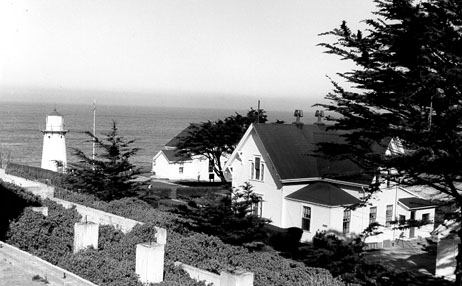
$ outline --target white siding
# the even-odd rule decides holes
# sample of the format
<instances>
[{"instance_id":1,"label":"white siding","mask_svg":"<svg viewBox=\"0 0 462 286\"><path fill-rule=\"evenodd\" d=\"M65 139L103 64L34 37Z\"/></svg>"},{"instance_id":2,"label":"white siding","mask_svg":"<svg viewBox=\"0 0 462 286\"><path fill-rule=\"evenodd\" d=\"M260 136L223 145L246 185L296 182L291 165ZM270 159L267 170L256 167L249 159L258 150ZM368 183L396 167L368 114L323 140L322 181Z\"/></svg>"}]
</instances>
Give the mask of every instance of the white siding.
<instances>
[{"instance_id":1,"label":"white siding","mask_svg":"<svg viewBox=\"0 0 462 286\"><path fill-rule=\"evenodd\" d=\"M239 159L235 159L231 165L233 172L232 186L236 188L243 186L245 182L249 182L253 187L254 192L262 197L263 201L262 208L262 216L271 220L273 225L282 226L283 198L283 193L281 189L278 189L270 171L271 166L267 161L267 157L262 154L257 146L257 144L253 138L253 136L249 136L246 142L242 145L242 149L238 150ZM264 166L263 180L251 180L251 167L255 156L260 156Z\"/></svg>"},{"instance_id":2,"label":"white siding","mask_svg":"<svg viewBox=\"0 0 462 286\"><path fill-rule=\"evenodd\" d=\"M330 207L304 202L290 200L286 200L286 212L287 214L284 227L302 227L302 218L303 206L307 206L311 207L311 224L310 231L304 231L302 238L302 241L311 241L316 232L321 231L330 231L335 232L341 236L343 232L343 218L345 207ZM350 232L345 236L349 236L361 233L368 225L368 213L367 208L360 208L352 211L351 210Z\"/></svg>"},{"instance_id":3,"label":"white siding","mask_svg":"<svg viewBox=\"0 0 462 286\"><path fill-rule=\"evenodd\" d=\"M180 162L169 162L166 157L162 154L154 156L152 170L155 174L155 177L160 178L172 180L192 180L209 181L209 166L208 159L205 159L200 156L193 157L193 159L188 161ZM214 181L220 181L218 176L214 175ZM180 167L184 168L181 174L180 172Z\"/></svg>"}]
</instances>

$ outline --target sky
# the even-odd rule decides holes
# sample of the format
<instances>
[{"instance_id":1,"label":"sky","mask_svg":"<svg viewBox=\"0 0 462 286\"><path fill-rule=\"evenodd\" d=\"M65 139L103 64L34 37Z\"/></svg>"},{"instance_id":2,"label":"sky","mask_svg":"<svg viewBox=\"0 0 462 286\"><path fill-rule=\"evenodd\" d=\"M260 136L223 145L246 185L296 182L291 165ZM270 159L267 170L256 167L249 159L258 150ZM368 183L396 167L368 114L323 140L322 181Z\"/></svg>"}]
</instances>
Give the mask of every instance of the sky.
<instances>
[{"instance_id":1,"label":"sky","mask_svg":"<svg viewBox=\"0 0 462 286\"><path fill-rule=\"evenodd\" d=\"M326 75L335 77L336 72L352 69L352 65L342 61L336 56L325 54L317 44L330 39L317 35L339 26L344 19L354 28L362 27L360 21L371 17L375 7L372 0L141 0L3 0L0 4L0 101L41 101L79 103L96 100L103 103L195 107L225 107L238 108L260 99L265 109L298 108L320 102L332 87Z\"/></svg>"}]
</instances>

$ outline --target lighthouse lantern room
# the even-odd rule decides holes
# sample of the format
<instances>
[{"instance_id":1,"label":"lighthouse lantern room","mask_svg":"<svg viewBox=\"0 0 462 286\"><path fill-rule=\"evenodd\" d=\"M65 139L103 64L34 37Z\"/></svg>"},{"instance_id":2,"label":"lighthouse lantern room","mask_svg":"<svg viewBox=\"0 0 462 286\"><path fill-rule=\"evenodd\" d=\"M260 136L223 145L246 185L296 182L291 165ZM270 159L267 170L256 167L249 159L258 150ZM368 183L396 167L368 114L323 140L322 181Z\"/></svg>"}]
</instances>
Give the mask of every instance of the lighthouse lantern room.
<instances>
[{"instance_id":1,"label":"lighthouse lantern room","mask_svg":"<svg viewBox=\"0 0 462 286\"><path fill-rule=\"evenodd\" d=\"M44 136L43 145L41 168L51 170L57 172L64 172L67 164L66 146L65 141L65 136L68 130L64 130L64 121L62 115L55 110L47 116L46 121L46 126L44 130L41 130Z\"/></svg>"}]
</instances>

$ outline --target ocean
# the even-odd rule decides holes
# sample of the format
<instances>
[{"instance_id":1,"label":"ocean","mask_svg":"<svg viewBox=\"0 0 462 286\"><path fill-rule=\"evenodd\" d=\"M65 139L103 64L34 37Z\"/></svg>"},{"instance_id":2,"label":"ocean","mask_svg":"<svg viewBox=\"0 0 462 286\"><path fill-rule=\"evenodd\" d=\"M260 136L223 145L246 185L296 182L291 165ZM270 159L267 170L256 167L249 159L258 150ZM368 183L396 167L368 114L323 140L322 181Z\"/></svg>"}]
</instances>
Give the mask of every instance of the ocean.
<instances>
[{"instance_id":1,"label":"ocean","mask_svg":"<svg viewBox=\"0 0 462 286\"><path fill-rule=\"evenodd\" d=\"M14 103L0 102L0 154L4 155L9 153L13 162L40 167L42 150L43 136L40 130L44 128L47 114L51 113L55 108L64 118L65 129L69 130L66 136L66 142L68 162L72 162L76 160L72 155L73 149L78 148L90 156L92 151L92 144L85 132L93 130L93 104L84 105L62 104L57 105L38 103ZM209 120L214 121L236 113L245 114L247 110L205 109L199 109L145 106L111 106L97 105L96 112L96 135L100 138L104 138L104 133L110 130L114 119L117 123L119 135L128 140L136 139L132 146L141 149L130 161L138 167L149 170L153 156L171 139L191 123L203 122ZM287 111L267 111L268 122L279 120L290 122L294 121L293 110ZM314 122L314 118L308 120Z\"/></svg>"}]
</instances>

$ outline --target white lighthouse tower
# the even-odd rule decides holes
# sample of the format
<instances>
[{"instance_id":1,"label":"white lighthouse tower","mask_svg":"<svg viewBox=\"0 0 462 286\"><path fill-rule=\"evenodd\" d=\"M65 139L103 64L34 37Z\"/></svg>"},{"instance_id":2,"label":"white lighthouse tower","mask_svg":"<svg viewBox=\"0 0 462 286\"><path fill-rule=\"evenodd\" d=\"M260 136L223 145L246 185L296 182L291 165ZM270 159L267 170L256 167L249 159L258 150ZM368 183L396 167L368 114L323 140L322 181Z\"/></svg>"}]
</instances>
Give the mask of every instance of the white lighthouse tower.
<instances>
[{"instance_id":1,"label":"white lighthouse tower","mask_svg":"<svg viewBox=\"0 0 462 286\"><path fill-rule=\"evenodd\" d=\"M63 172L67 165L67 160L65 138L65 134L69 131L64 129L64 121L62 115L55 110L47 116L46 122L46 126L45 130L41 130L44 136L43 145L41 168L51 170L57 172Z\"/></svg>"}]
</instances>

